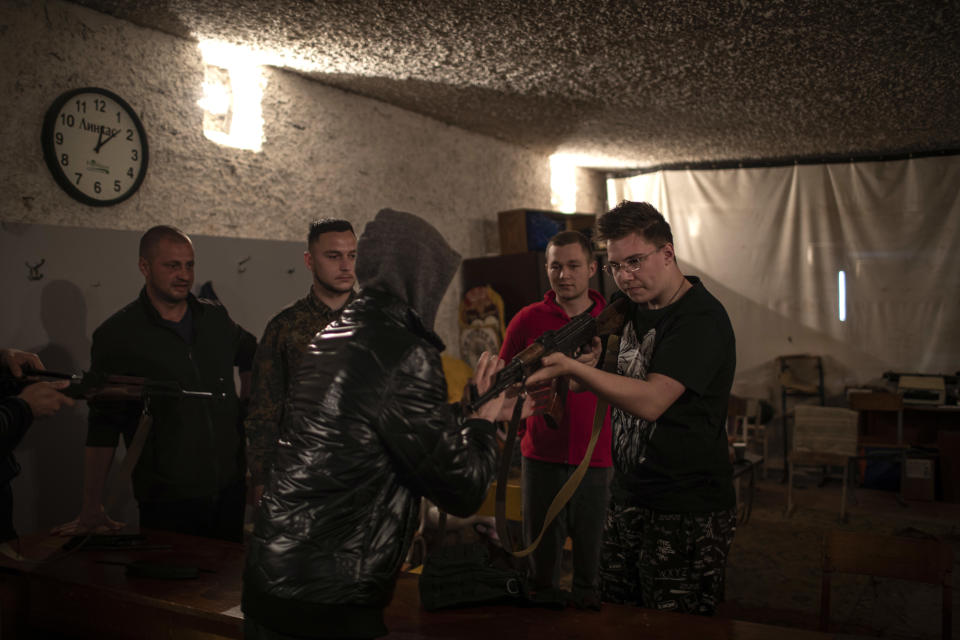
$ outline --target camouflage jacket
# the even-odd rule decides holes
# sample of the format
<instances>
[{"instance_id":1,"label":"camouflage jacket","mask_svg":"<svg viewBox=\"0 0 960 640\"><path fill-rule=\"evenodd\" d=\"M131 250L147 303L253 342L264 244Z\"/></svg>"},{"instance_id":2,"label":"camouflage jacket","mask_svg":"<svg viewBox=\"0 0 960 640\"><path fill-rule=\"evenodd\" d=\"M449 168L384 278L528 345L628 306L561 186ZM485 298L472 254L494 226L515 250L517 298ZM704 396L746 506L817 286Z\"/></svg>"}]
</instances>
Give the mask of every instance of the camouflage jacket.
<instances>
[{"instance_id":1,"label":"camouflage jacket","mask_svg":"<svg viewBox=\"0 0 960 640\"><path fill-rule=\"evenodd\" d=\"M286 396L299 365L301 357L316 334L339 316L342 309L333 310L316 298L310 290L306 296L282 310L268 322L256 352L252 376L252 388L248 413L244 424L247 441L247 459L252 485L264 484L266 471L277 439L285 405ZM356 293L352 292L344 306L355 298Z\"/></svg>"}]
</instances>

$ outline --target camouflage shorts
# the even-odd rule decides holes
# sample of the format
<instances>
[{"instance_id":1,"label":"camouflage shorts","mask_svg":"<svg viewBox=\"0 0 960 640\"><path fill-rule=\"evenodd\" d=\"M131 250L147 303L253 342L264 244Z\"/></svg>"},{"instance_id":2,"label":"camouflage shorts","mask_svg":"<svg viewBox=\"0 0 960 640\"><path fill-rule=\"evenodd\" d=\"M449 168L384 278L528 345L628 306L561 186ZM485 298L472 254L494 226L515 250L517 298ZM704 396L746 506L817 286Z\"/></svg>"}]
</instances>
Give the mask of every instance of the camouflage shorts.
<instances>
[{"instance_id":1,"label":"camouflage shorts","mask_svg":"<svg viewBox=\"0 0 960 640\"><path fill-rule=\"evenodd\" d=\"M660 512L645 508L627 507L611 503L605 521L600 574L603 601L704 615L712 615L718 602L723 601L725 565L736 527L736 510L692 514Z\"/></svg>"}]
</instances>

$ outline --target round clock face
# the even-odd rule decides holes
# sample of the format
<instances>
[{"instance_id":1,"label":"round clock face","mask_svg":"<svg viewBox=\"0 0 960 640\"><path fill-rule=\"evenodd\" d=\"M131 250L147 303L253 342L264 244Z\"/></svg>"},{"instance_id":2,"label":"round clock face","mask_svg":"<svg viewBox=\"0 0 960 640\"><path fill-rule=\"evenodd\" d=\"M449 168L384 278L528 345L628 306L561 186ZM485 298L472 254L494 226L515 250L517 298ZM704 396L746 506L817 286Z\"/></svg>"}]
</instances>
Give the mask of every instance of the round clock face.
<instances>
[{"instance_id":1,"label":"round clock face","mask_svg":"<svg viewBox=\"0 0 960 640\"><path fill-rule=\"evenodd\" d=\"M89 205L100 206L116 204L130 197L142 183L147 168L148 154L146 134L134 110L120 97L109 91L97 88L83 88L69 91L59 96L46 113L42 134L42 141L45 160L58 184L72 197Z\"/></svg>"}]
</instances>

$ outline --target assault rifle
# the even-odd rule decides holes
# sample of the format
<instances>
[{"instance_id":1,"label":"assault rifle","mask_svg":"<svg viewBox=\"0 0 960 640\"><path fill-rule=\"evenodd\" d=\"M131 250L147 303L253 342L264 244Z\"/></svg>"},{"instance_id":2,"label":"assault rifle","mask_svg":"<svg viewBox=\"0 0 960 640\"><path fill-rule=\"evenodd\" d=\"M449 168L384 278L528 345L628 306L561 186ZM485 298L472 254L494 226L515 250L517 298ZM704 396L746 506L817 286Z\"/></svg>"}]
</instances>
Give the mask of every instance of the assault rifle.
<instances>
[{"instance_id":1,"label":"assault rifle","mask_svg":"<svg viewBox=\"0 0 960 640\"><path fill-rule=\"evenodd\" d=\"M626 296L618 296L596 317L591 316L588 311L578 314L560 329L546 332L514 357L496 376L490 388L484 393L470 400L465 407L465 413L469 414L510 387L525 380L531 374L542 367L541 359L553 353L559 352L572 357L582 347L590 343L595 336L605 336L620 330L624 322L624 310L627 300ZM545 417L552 415L556 418L554 410L559 402L560 406L566 401L566 392L556 394L554 405ZM562 381L564 392L567 385Z\"/></svg>"},{"instance_id":2,"label":"assault rifle","mask_svg":"<svg viewBox=\"0 0 960 640\"><path fill-rule=\"evenodd\" d=\"M85 371L78 374L74 374L23 367L23 378L10 380L22 387L35 382L55 380L68 380L71 385L59 391L69 397L90 401L103 400L132 400L159 397L172 397L212 399L225 397L224 394L205 391L186 390L176 381L159 381L140 377L115 375L92 371Z\"/></svg>"}]
</instances>

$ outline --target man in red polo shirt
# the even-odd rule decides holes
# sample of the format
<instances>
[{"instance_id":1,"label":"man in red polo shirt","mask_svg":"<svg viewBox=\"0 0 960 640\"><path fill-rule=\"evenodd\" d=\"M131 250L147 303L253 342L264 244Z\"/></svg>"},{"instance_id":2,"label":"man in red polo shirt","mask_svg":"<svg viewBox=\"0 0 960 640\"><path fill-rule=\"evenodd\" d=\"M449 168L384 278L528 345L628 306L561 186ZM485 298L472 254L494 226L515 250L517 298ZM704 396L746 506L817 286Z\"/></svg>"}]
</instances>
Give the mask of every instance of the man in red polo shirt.
<instances>
[{"instance_id":1,"label":"man in red polo shirt","mask_svg":"<svg viewBox=\"0 0 960 640\"><path fill-rule=\"evenodd\" d=\"M534 588L541 596L557 590L563 546L568 535L573 541L573 592L564 598L576 607L599 609L599 564L602 529L608 501L612 462L610 422L607 415L588 470L574 495L546 532L539 546L531 555ZM525 543L529 545L539 532L551 501L584 457L591 434L597 399L593 392L571 392L567 393L564 416L557 428L552 428L541 415L531 416L521 428L523 523ZM551 288L542 301L526 306L517 313L508 326L499 357L507 362L546 331L559 329L573 317L586 311L596 317L606 305L603 296L589 287L589 280L596 273L597 265L588 239L577 231L565 231L554 236L546 247L546 267Z\"/></svg>"}]
</instances>

